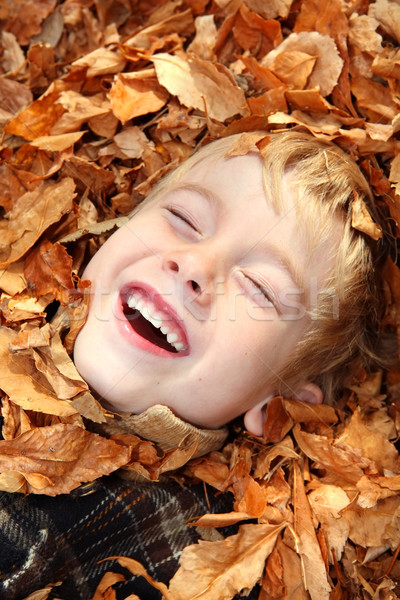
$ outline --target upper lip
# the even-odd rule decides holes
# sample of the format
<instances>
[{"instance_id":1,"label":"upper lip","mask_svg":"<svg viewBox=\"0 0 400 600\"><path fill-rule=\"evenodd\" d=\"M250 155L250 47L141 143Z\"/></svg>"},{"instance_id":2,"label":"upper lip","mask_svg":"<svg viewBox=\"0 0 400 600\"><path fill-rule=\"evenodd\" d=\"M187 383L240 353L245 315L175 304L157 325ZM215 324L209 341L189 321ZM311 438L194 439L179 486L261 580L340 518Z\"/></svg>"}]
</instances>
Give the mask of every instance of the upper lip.
<instances>
[{"instance_id":1,"label":"upper lip","mask_svg":"<svg viewBox=\"0 0 400 600\"><path fill-rule=\"evenodd\" d=\"M188 347L188 337L185 325L183 319L173 307L165 299L162 294L150 285L142 282L130 282L121 289L120 295L125 302L130 295L137 291L141 292L142 294L147 295L154 304L156 309L168 316L168 320L173 322L175 328L179 329L182 337L185 341L185 346Z\"/></svg>"}]
</instances>

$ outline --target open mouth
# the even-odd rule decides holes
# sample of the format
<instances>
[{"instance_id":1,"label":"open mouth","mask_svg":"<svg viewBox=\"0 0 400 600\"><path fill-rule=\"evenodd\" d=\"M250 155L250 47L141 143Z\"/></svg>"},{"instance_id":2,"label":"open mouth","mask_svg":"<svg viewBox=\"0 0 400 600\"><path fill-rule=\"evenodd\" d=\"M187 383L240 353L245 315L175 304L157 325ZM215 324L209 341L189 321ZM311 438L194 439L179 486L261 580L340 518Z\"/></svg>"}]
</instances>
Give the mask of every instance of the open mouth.
<instances>
[{"instance_id":1,"label":"open mouth","mask_svg":"<svg viewBox=\"0 0 400 600\"><path fill-rule=\"evenodd\" d=\"M125 317L136 334L162 349L176 354L187 350L187 346L186 339L182 330L168 314L156 307L154 303L147 294L143 293L139 290L133 290L123 295L122 302L122 307Z\"/></svg>"}]
</instances>

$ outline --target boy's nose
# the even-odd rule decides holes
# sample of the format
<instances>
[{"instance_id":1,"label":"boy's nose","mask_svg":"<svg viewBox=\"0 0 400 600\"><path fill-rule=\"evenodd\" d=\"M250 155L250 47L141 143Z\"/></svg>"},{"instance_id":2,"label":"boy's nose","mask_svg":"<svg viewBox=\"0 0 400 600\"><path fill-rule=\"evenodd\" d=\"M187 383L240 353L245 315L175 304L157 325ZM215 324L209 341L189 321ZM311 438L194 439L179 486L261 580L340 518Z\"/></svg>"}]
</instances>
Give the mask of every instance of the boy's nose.
<instances>
[{"instance_id":1,"label":"boy's nose","mask_svg":"<svg viewBox=\"0 0 400 600\"><path fill-rule=\"evenodd\" d=\"M186 293L192 298L196 298L196 302L202 304L209 304L216 274L215 267L215 261L210 257L203 256L201 257L195 257L191 252L183 252L181 253L176 253L166 256L163 261L163 269L170 272L181 280Z\"/></svg>"}]
</instances>

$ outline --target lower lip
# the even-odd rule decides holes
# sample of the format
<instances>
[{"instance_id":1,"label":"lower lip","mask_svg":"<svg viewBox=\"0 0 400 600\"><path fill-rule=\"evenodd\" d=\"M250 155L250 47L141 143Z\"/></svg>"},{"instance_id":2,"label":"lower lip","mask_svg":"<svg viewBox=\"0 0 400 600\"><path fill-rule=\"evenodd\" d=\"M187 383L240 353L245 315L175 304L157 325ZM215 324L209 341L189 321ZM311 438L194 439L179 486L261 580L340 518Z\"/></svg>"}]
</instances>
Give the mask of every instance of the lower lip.
<instances>
[{"instance_id":1,"label":"lower lip","mask_svg":"<svg viewBox=\"0 0 400 600\"><path fill-rule=\"evenodd\" d=\"M182 357L188 354L185 352L170 352L152 343L135 332L126 318L123 310L121 298L119 298L116 309L116 317L118 328L121 334L128 342L132 346L137 347L144 351L160 357L173 359Z\"/></svg>"}]
</instances>

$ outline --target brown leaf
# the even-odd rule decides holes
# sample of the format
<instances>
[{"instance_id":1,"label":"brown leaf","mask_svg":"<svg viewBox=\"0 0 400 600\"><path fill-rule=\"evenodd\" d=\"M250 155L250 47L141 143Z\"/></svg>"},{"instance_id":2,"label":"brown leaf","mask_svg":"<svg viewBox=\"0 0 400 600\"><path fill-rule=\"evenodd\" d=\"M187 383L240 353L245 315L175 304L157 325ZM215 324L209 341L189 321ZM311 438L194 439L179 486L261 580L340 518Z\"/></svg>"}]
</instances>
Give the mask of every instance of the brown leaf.
<instances>
[{"instance_id":1,"label":"brown leaf","mask_svg":"<svg viewBox=\"0 0 400 600\"><path fill-rule=\"evenodd\" d=\"M109 594L111 588L117 583L126 581L126 578L122 574L118 573L110 572L106 572L101 579L97 587L96 588L95 593L91 600L111 600Z\"/></svg>"},{"instance_id":2,"label":"brown leaf","mask_svg":"<svg viewBox=\"0 0 400 600\"><path fill-rule=\"evenodd\" d=\"M63 306L76 299L76 292L72 275L72 258L68 253L65 247L60 245L59 243L53 244L48 240L44 240L41 244L34 249L28 256L25 262L24 274L27 281L27 286L30 291L38 297L48 294L52 294L57 301L58 299Z\"/></svg>"},{"instance_id":3,"label":"brown leaf","mask_svg":"<svg viewBox=\"0 0 400 600\"><path fill-rule=\"evenodd\" d=\"M70 399L80 393L89 390L86 382L81 378L73 362L65 349L57 332L53 331L49 346L36 349L33 353L33 357L38 371L44 375L57 397L63 400Z\"/></svg>"},{"instance_id":4,"label":"brown leaf","mask_svg":"<svg viewBox=\"0 0 400 600\"><path fill-rule=\"evenodd\" d=\"M126 61L118 50L112 50L108 48L99 47L73 62L73 68L82 67L86 67L86 77L89 78L102 75L118 73L123 70L126 63Z\"/></svg>"},{"instance_id":5,"label":"brown leaf","mask_svg":"<svg viewBox=\"0 0 400 600\"><path fill-rule=\"evenodd\" d=\"M161 592L164 600L177 600L169 591L167 587L164 583L157 581L149 575L145 568L137 561L133 559L121 556L112 556L102 560L117 560L121 566L126 568L133 574L137 576L141 576L145 578L153 587Z\"/></svg>"},{"instance_id":6,"label":"brown leaf","mask_svg":"<svg viewBox=\"0 0 400 600\"><path fill-rule=\"evenodd\" d=\"M216 57L214 51L217 40L217 28L215 24L213 15L201 15L195 18L195 24L196 34L193 40L187 48L188 53L192 53L205 60L212 60Z\"/></svg>"},{"instance_id":7,"label":"brown leaf","mask_svg":"<svg viewBox=\"0 0 400 600\"><path fill-rule=\"evenodd\" d=\"M320 484L308 494L308 499L313 513L323 528L326 539L330 564L334 562L332 551L334 551L335 560L340 560L349 534L349 530L348 523L340 512L350 504L350 500L346 492L341 487L329 485Z\"/></svg>"},{"instance_id":8,"label":"brown leaf","mask_svg":"<svg viewBox=\"0 0 400 600\"><path fill-rule=\"evenodd\" d=\"M58 135L52 135L40 136L34 139L31 143L31 145L40 149L44 150L48 152L60 152L66 150L72 146L81 139L85 132L83 130L78 132L70 133L66 133Z\"/></svg>"},{"instance_id":9,"label":"brown leaf","mask_svg":"<svg viewBox=\"0 0 400 600\"><path fill-rule=\"evenodd\" d=\"M374 81L358 73L354 72L351 79L351 90L357 100L358 105L362 108L370 112L372 119L376 121L383 118L391 122L399 112L390 91L386 86L376 81Z\"/></svg>"},{"instance_id":10,"label":"brown leaf","mask_svg":"<svg viewBox=\"0 0 400 600\"><path fill-rule=\"evenodd\" d=\"M222 68L218 69L215 65L193 56L188 59L178 56L174 56L164 53L159 53L152 57L159 82L172 94L176 95L185 106L205 110L210 118L222 122L231 117L238 114L243 115L247 113L246 101L242 90L234 84L227 71Z\"/></svg>"},{"instance_id":11,"label":"brown leaf","mask_svg":"<svg viewBox=\"0 0 400 600\"><path fill-rule=\"evenodd\" d=\"M19 2L12 3L12 9L7 24L8 30L13 32L18 38L21 45L28 45L30 38L40 32L42 22L54 9L56 5L56 0L44 0L37 5L33 5L27 0L23 0Z\"/></svg>"},{"instance_id":12,"label":"brown leaf","mask_svg":"<svg viewBox=\"0 0 400 600\"><path fill-rule=\"evenodd\" d=\"M323 97L330 94L337 82L343 66L343 62L333 39L316 31L308 32L292 33L276 48L261 61L262 66L268 67L281 78L283 76L285 82L290 83L292 87L302 89L306 87L311 89L318 86Z\"/></svg>"},{"instance_id":13,"label":"brown leaf","mask_svg":"<svg viewBox=\"0 0 400 600\"><path fill-rule=\"evenodd\" d=\"M281 26L280 21L271 19L266 20L259 14L248 9L244 2L240 8L234 23L233 34L235 38L243 49L249 51L259 57L262 57L283 41L282 35Z\"/></svg>"},{"instance_id":14,"label":"brown leaf","mask_svg":"<svg viewBox=\"0 0 400 600\"><path fill-rule=\"evenodd\" d=\"M65 214L72 210L72 203L74 196L74 181L70 178L65 178L58 182L43 182L32 192L28 192L20 197L14 208L9 214L8 226L10 231L15 232L15 240L8 247L0 243L0 267L6 266L22 257L33 245L45 230L52 224L57 222Z\"/></svg>"},{"instance_id":15,"label":"brown leaf","mask_svg":"<svg viewBox=\"0 0 400 600\"><path fill-rule=\"evenodd\" d=\"M302 559L303 569L304 586L311 596L311 600L328 600L330 595L331 587L329 584L325 567L320 548L314 528L310 506L305 491L302 475L299 467L297 463L293 463L294 482L293 493L294 515L294 529L298 539L299 553Z\"/></svg>"},{"instance_id":16,"label":"brown leaf","mask_svg":"<svg viewBox=\"0 0 400 600\"><path fill-rule=\"evenodd\" d=\"M280 598L285 595L285 587L283 577L284 571L281 556L276 546L266 561L265 575L262 582L262 586L259 598L259 600L266 600Z\"/></svg>"},{"instance_id":17,"label":"brown leaf","mask_svg":"<svg viewBox=\"0 0 400 600\"><path fill-rule=\"evenodd\" d=\"M53 125L59 120L66 110L62 105L57 103L59 96L59 90L50 88L45 95L34 102L24 109L6 125L5 130L8 133L25 138L27 140L33 140L37 137L41 136L50 135Z\"/></svg>"},{"instance_id":18,"label":"brown leaf","mask_svg":"<svg viewBox=\"0 0 400 600\"><path fill-rule=\"evenodd\" d=\"M242 525L237 534L217 542L208 542L200 540L198 544L186 547L183 552L180 559L180 568L174 576L170 583L170 590L175 600L188 600L195 597L200 597L205 600L227 600L232 598L243 590L249 590L259 581L262 575L266 559L274 548L277 537L285 525Z\"/></svg>"},{"instance_id":19,"label":"brown leaf","mask_svg":"<svg viewBox=\"0 0 400 600\"><path fill-rule=\"evenodd\" d=\"M263 437L266 444L277 443L282 441L283 439L293 426L293 421L285 410L282 397L277 396L270 401L267 406Z\"/></svg>"},{"instance_id":20,"label":"brown leaf","mask_svg":"<svg viewBox=\"0 0 400 600\"><path fill-rule=\"evenodd\" d=\"M382 546L388 543L394 550L400 543L400 533L397 522L400 505L400 496L398 495L379 501L373 508L363 509L353 504L341 513L349 525L349 538L355 543L365 548L367 547Z\"/></svg>"},{"instance_id":21,"label":"brown leaf","mask_svg":"<svg viewBox=\"0 0 400 600\"><path fill-rule=\"evenodd\" d=\"M389 0L378 0L370 5L369 10L369 15L375 18L383 29L395 38L398 43L400 43L400 8L396 2Z\"/></svg>"},{"instance_id":22,"label":"brown leaf","mask_svg":"<svg viewBox=\"0 0 400 600\"><path fill-rule=\"evenodd\" d=\"M267 499L266 498L266 491L249 475L243 475L235 481L234 481L232 486L235 496L235 510L253 515L255 517L261 517L265 511Z\"/></svg>"},{"instance_id":23,"label":"brown leaf","mask_svg":"<svg viewBox=\"0 0 400 600\"><path fill-rule=\"evenodd\" d=\"M260 14L266 19L274 19L277 17L281 17L285 18L288 16L290 7L292 3L292 0L270 0L267 4L262 0L246 0L246 5L252 10Z\"/></svg>"},{"instance_id":24,"label":"brown leaf","mask_svg":"<svg viewBox=\"0 0 400 600\"><path fill-rule=\"evenodd\" d=\"M59 119L53 123L51 129L48 133L53 136L72 132L79 131L82 125L92 118L107 114L111 109L110 103L100 94L87 97L73 90L66 89L61 91L57 100L57 104L63 107L63 111Z\"/></svg>"},{"instance_id":25,"label":"brown leaf","mask_svg":"<svg viewBox=\"0 0 400 600\"><path fill-rule=\"evenodd\" d=\"M9 400L6 395L1 401L1 413L3 418L2 435L5 440L13 439L22 433L31 429L32 425L29 418L24 410Z\"/></svg>"},{"instance_id":26,"label":"brown leaf","mask_svg":"<svg viewBox=\"0 0 400 600\"><path fill-rule=\"evenodd\" d=\"M53 496L63 493L68 493L84 482L91 481L103 475L110 473L128 462L129 458L129 450L125 447L75 426L71 425L57 424L52 426L35 428L10 441L0 441L0 471L4 473L17 470L27 480L21 490L25 493L41 493Z\"/></svg>"},{"instance_id":27,"label":"brown leaf","mask_svg":"<svg viewBox=\"0 0 400 600\"><path fill-rule=\"evenodd\" d=\"M236 524L240 521L254 519L254 516L248 513L235 510L229 513L207 514L200 517L189 523L191 526L208 527L218 528L219 527L224 527Z\"/></svg>"},{"instance_id":28,"label":"brown leaf","mask_svg":"<svg viewBox=\"0 0 400 600\"><path fill-rule=\"evenodd\" d=\"M378 501L399 494L400 490L400 476L368 476L364 475L357 483L357 488L360 493L357 499L357 504L363 508L371 508L375 506Z\"/></svg>"},{"instance_id":29,"label":"brown leaf","mask_svg":"<svg viewBox=\"0 0 400 600\"><path fill-rule=\"evenodd\" d=\"M44 588L41 589L31 593L29 596L25 597L24 600L46 600L52 591L55 586L61 585L61 582L59 582L54 584L50 584Z\"/></svg>"},{"instance_id":30,"label":"brown leaf","mask_svg":"<svg viewBox=\"0 0 400 600\"><path fill-rule=\"evenodd\" d=\"M357 196L353 201L351 206L352 218L352 227L370 236L375 241L382 238L382 230L381 226L375 223L372 218L363 200Z\"/></svg>"},{"instance_id":31,"label":"brown leaf","mask_svg":"<svg viewBox=\"0 0 400 600\"><path fill-rule=\"evenodd\" d=\"M10 117L14 116L18 112L33 101L33 96L28 86L11 79L3 78L0 81L0 107L8 112Z\"/></svg>"},{"instance_id":32,"label":"brown leaf","mask_svg":"<svg viewBox=\"0 0 400 600\"><path fill-rule=\"evenodd\" d=\"M188 472L216 488L217 489L222 490L226 488L228 476L229 476L229 468L225 463L221 461L216 453L210 453L208 456L192 461L188 467Z\"/></svg>"},{"instance_id":33,"label":"brown leaf","mask_svg":"<svg viewBox=\"0 0 400 600\"><path fill-rule=\"evenodd\" d=\"M363 52L369 52L374 54L382 52L382 36L376 31L380 23L373 17L368 15L351 14L349 22L350 27L349 32L349 42Z\"/></svg>"},{"instance_id":34,"label":"brown leaf","mask_svg":"<svg viewBox=\"0 0 400 600\"><path fill-rule=\"evenodd\" d=\"M331 406L324 404L315 405L295 400L285 399L283 403L285 409L295 423L313 423L325 425L329 428L332 424L337 423L338 417L335 409Z\"/></svg>"},{"instance_id":35,"label":"brown leaf","mask_svg":"<svg viewBox=\"0 0 400 600\"><path fill-rule=\"evenodd\" d=\"M0 288L5 291L7 295L13 296L23 291L26 287L26 281L24 275L24 264L22 260L17 262L13 263L2 269L0 269Z\"/></svg>"},{"instance_id":36,"label":"brown leaf","mask_svg":"<svg viewBox=\"0 0 400 600\"><path fill-rule=\"evenodd\" d=\"M361 451L362 455L373 462L382 474L386 471L394 474L399 473L400 467L400 460L395 446L382 435L369 429L363 422L360 410L357 408L340 436L336 442L338 446L345 444Z\"/></svg>"},{"instance_id":37,"label":"brown leaf","mask_svg":"<svg viewBox=\"0 0 400 600\"><path fill-rule=\"evenodd\" d=\"M153 70L140 73L131 73L121 74L116 78L110 91L109 96L112 106L113 113L122 123L126 123L128 120L160 110L165 104L168 98L168 94L164 88L158 83Z\"/></svg>"},{"instance_id":38,"label":"brown leaf","mask_svg":"<svg viewBox=\"0 0 400 600\"><path fill-rule=\"evenodd\" d=\"M282 81L290 87L297 89L304 89L307 85L310 76L313 70L317 60L317 56L312 56L304 52L288 50L290 51L283 51L277 55L274 61L268 65L269 69Z\"/></svg>"},{"instance_id":39,"label":"brown leaf","mask_svg":"<svg viewBox=\"0 0 400 600\"><path fill-rule=\"evenodd\" d=\"M326 437L301 431L300 426L296 425L293 430L295 438L301 449L307 456L316 462L319 468L324 468L326 472L325 477L322 479L327 483L342 485L346 483L350 483L355 485L360 478L364 473L364 469L369 469L373 472L373 467L372 462L362 456L361 451L354 448L347 447L343 444L340 446L333 445Z\"/></svg>"},{"instance_id":40,"label":"brown leaf","mask_svg":"<svg viewBox=\"0 0 400 600\"><path fill-rule=\"evenodd\" d=\"M83 417L92 421L96 423L104 423L109 413L102 406L93 396L89 391L85 391L73 397L70 403L73 408Z\"/></svg>"},{"instance_id":41,"label":"brown leaf","mask_svg":"<svg viewBox=\"0 0 400 600\"><path fill-rule=\"evenodd\" d=\"M52 394L51 389L46 387L34 368L32 359L24 354L9 353L9 345L15 337L15 332L3 326L0 330L0 387L10 398L13 402L26 410L32 410L60 416L67 416L76 414L77 411L67 401L59 400Z\"/></svg>"},{"instance_id":42,"label":"brown leaf","mask_svg":"<svg viewBox=\"0 0 400 600\"><path fill-rule=\"evenodd\" d=\"M285 593L282 600L309 600L310 596L305 589L302 579L302 572L303 566L299 554L296 552L286 543L282 539L278 538L276 548L279 553L282 566L283 581L285 588ZM283 539L288 538L288 528L284 533ZM270 600L264 596L259 599L261 600Z\"/></svg>"},{"instance_id":43,"label":"brown leaf","mask_svg":"<svg viewBox=\"0 0 400 600\"><path fill-rule=\"evenodd\" d=\"M12 296L2 295L2 299L0 303L0 310L7 324L17 323L23 321L36 320L37 318L44 317L46 306L53 300L53 296L43 296L37 299L33 297L25 292Z\"/></svg>"}]
</instances>

